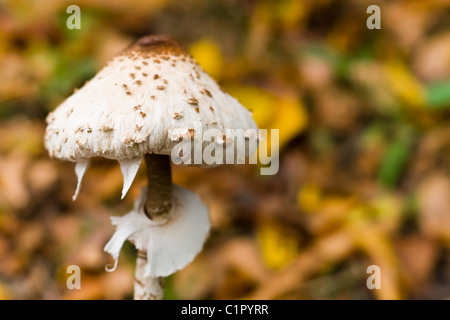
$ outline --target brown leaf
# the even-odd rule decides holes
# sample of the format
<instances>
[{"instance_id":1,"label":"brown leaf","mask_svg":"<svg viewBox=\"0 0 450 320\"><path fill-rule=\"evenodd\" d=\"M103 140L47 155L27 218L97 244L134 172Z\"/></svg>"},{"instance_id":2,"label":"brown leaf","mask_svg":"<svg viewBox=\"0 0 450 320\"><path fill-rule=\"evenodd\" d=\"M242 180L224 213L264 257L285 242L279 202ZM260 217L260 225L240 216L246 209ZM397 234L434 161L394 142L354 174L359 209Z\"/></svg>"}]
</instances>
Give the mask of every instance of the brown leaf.
<instances>
[{"instance_id":1,"label":"brown leaf","mask_svg":"<svg viewBox=\"0 0 450 320\"><path fill-rule=\"evenodd\" d=\"M430 237L440 239L450 240L450 178L441 174L434 174L427 177L420 185L417 192L419 212L418 221L422 232Z\"/></svg>"}]
</instances>

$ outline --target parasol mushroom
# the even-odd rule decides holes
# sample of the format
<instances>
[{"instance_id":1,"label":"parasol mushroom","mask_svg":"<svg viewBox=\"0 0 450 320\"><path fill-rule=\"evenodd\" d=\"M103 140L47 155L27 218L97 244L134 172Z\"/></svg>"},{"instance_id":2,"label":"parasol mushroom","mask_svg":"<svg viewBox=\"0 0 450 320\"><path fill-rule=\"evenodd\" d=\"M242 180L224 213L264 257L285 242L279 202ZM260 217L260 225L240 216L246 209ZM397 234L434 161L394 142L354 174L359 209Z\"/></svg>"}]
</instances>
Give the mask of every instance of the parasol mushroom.
<instances>
[{"instance_id":1,"label":"parasol mushroom","mask_svg":"<svg viewBox=\"0 0 450 320\"><path fill-rule=\"evenodd\" d=\"M138 250L135 284L135 299L162 299L163 291L160 279L186 266L200 252L209 232L210 226L208 209L195 194L181 187L172 184L170 157L181 141L193 141L196 131L214 129L222 139L218 139L217 143L227 148L226 130L233 129L246 130L246 140L257 137L253 134L257 129L250 112L235 99L221 90L217 83L204 71L178 42L166 36L146 36L136 41L110 61L96 76L68 98L56 109L48 115L45 139L45 145L52 157L75 162L75 169L78 181L73 199L75 200L80 190L82 179L92 157L102 157L119 161L124 179L122 193L122 198L126 195L144 157L147 168L148 185L136 201L133 210L123 217L113 217L112 221L117 230L105 248L117 262L120 250L125 240L131 240ZM218 165L204 160L197 162L184 160L184 164L208 167Z\"/></svg>"}]
</instances>

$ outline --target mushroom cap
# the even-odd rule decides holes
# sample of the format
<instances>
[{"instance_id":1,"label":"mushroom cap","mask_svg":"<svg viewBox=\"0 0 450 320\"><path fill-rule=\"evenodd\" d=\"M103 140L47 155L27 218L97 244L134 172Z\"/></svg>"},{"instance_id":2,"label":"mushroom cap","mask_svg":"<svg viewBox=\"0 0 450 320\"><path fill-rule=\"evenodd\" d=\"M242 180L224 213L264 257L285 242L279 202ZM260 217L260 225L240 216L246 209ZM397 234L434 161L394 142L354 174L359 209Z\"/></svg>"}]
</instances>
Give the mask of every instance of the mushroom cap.
<instances>
[{"instance_id":1,"label":"mushroom cap","mask_svg":"<svg viewBox=\"0 0 450 320\"><path fill-rule=\"evenodd\" d=\"M221 90L219 86L194 60L180 44L166 36L146 36L136 41L121 53L113 58L96 76L68 98L47 117L47 127L45 137L45 145L52 157L73 161L85 160L97 156L118 160L139 158L148 153L153 153L170 155L173 149L182 138L193 139L194 133L194 124L200 123L203 132L209 129L218 129L222 135L226 135L226 129L241 129L255 132L257 128L250 111L241 105L237 100Z\"/></svg>"}]
</instances>

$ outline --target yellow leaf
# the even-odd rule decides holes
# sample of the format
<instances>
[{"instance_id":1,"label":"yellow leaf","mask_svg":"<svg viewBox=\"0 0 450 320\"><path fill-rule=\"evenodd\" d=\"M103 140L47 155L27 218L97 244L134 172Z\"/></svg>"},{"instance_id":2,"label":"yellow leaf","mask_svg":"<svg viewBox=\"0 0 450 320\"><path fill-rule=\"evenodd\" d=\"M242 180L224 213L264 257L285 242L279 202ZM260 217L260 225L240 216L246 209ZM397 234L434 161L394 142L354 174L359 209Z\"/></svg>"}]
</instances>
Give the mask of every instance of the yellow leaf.
<instances>
[{"instance_id":1,"label":"yellow leaf","mask_svg":"<svg viewBox=\"0 0 450 320\"><path fill-rule=\"evenodd\" d=\"M279 7L279 12L281 20L285 28L293 28L297 27L297 23L305 18L309 11L305 3L306 2L295 0L290 0L286 1L278 1Z\"/></svg>"},{"instance_id":2,"label":"yellow leaf","mask_svg":"<svg viewBox=\"0 0 450 320\"><path fill-rule=\"evenodd\" d=\"M397 96L406 103L413 106L423 106L425 99L425 94L424 89L421 83L416 79L412 73L400 60L396 59L390 59L386 64L385 72L388 84L392 91Z\"/></svg>"},{"instance_id":3,"label":"yellow leaf","mask_svg":"<svg viewBox=\"0 0 450 320\"><path fill-rule=\"evenodd\" d=\"M288 143L293 138L301 132L306 126L308 121L308 117L301 101L296 97L288 95L278 97L257 87L247 86L235 86L227 88L231 95L237 98L244 106L253 111L253 117L260 129L279 129L279 147L280 149ZM260 147L268 148L270 150L271 143L270 138L270 134L268 134L267 140L261 142Z\"/></svg>"},{"instance_id":4,"label":"yellow leaf","mask_svg":"<svg viewBox=\"0 0 450 320\"><path fill-rule=\"evenodd\" d=\"M271 223L266 223L259 227L257 231L257 239L261 248L263 260L268 267L275 270L281 269L288 265L297 255L299 248L298 244L299 240L294 233L286 232L281 226Z\"/></svg>"},{"instance_id":5,"label":"yellow leaf","mask_svg":"<svg viewBox=\"0 0 450 320\"><path fill-rule=\"evenodd\" d=\"M272 107L276 104L276 98L268 92L261 89L257 87L249 86L239 86L229 86L225 89L234 97L239 100L240 103L253 112L253 118L257 124L259 128L268 128L275 115L276 110Z\"/></svg>"},{"instance_id":6,"label":"yellow leaf","mask_svg":"<svg viewBox=\"0 0 450 320\"><path fill-rule=\"evenodd\" d=\"M189 50L194 58L206 72L214 78L217 79L221 78L224 63L222 55L217 45L213 42L207 39L202 39L190 45Z\"/></svg>"},{"instance_id":7,"label":"yellow leaf","mask_svg":"<svg viewBox=\"0 0 450 320\"><path fill-rule=\"evenodd\" d=\"M385 194L387 195L382 195L374 199L371 205L375 216L385 230L389 230L394 231L399 227L402 222L402 201L394 195Z\"/></svg>"},{"instance_id":8,"label":"yellow leaf","mask_svg":"<svg viewBox=\"0 0 450 320\"><path fill-rule=\"evenodd\" d=\"M307 212L313 212L317 211L320 207L321 199L321 190L317 185L313 184L306 184L299 190L298 197L298 204L301 209Z\"/></svg>"},{"instance_id":9,"label":"yellow leaf","mask_svg":"<svg viewBox=\"0 0 450 320\"><path fill-rule=\"evenodd\" d=\"M10 294L8 292L0 282L0 300L10 300L11 298Z\"/></svg>"},{"instance_id":10,"label":"yellow leaf","mask_svg":"<svg viewBox=\"0 0 450 320\"><path fill-rule=\"evenodd\" d=\"M297 136L306 126L308 121L308 118L301 101L293 97L287 97L279 100L276 106L278 110L276 116L270 126L271 129L280 129L280 136L279 145L281 150L292 138Z\"/></svg>"},{"instance_id":11,"label":"yellow leaf","mask_svg":"<svg viewBox=\"0 0 450 320\"><path fill-rule=\"evenodd\" d=\"M374 290L373 292L377 299L384 300L384 299L395 300L404 298L402 283L401 268L392 244L388 236L377 228L371 225L367 225L366 227L354 226L349 228L349 232L352 236L357 247L367 254L371 261L370 263L379 266L381 271L381 289Z\"/></svg>"}]
</instances>

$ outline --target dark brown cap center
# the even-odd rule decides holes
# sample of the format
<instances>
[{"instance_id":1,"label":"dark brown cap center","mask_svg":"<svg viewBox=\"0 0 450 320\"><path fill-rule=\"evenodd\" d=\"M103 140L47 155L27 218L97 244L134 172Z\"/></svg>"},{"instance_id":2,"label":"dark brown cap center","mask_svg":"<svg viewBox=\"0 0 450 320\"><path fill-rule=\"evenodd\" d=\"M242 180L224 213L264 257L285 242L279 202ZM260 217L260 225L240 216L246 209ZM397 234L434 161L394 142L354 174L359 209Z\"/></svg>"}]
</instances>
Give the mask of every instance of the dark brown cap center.
<instances>
[{"instance_id":1,"label":"dark brown cap center","mask_svg":"<svg viewBox=\"0 0 450 320\"><path fill-rule=\"evenodd\" d=\"M139 52L143 54L168 54L176 56L187 53L183 46L177 41L165 35L149 35L141 38L132 43L127 49L125 49L124 53L135 52Z\"/></svg>"}]
</instances>

